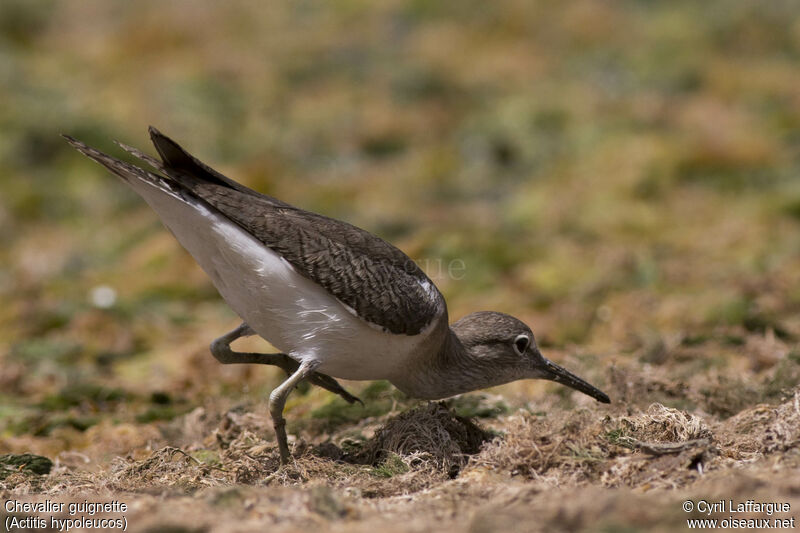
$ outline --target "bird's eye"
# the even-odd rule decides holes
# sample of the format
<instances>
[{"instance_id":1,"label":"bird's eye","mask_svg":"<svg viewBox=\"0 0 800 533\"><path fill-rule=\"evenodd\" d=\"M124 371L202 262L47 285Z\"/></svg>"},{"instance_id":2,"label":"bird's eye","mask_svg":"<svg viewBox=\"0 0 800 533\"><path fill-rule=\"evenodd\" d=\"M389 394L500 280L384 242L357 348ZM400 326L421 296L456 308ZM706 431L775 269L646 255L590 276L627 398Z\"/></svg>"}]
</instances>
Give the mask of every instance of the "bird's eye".
<instances>
[{"instance_id":1,"label":"bird's eye","mask_svg":"<svg viewBox=\"0 0 800 533\"><path fill-rule=\"evenodd\" d=\"M519 355L523 355L528 347L530 340L528 336L524 334L520 334L515 338L514 342L514 346L515 350Z\"/></svg>"}]
</instances>

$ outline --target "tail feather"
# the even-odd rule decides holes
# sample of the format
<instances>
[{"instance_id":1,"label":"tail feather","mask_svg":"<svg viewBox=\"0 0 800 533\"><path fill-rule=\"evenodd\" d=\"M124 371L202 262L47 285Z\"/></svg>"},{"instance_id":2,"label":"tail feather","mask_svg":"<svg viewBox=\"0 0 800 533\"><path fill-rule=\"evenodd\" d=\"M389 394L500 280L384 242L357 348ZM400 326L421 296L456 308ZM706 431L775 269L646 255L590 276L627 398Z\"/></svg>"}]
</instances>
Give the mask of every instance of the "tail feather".
<instances>
[{"instance_id":1,"label":"tail feather","mask_svg":"<svg viewBox=\"0 0 800 533\"><path fill-rule=\"evenodd\" d=\"M162 133L151 125L148 129L151 139L163 162L159 169L175 179L181 179L176 174L183 174L204 182L208 182L251 194L260 194L244 186L218 172L191 155L176 142ZM130 152L139 157L136 153Z\"/></svg>"},{"instance_id":2,"label":"tail feather","mask_svg":"<svg viewBox=\"0 0 800 533\"><path fill-rule=\"evenodd\" d=\"M148 164L156 173L150 172L130 163L125 162L92 148L68 135L61 135L77 150L99 163L124 180L136 190L142 194L138 184L144 182L188 203L194 204L204 195L201 190L220 187L227 189L232 189L266 202L274 207L283 207L292 208L289 204L252 190L222 175L192 156L174 141L151 126L149 130L152 141L161 157L161 161L123 143L115 141L121 148Z\"/></svg>"},{"instance_id":3,"label":"tail feather","mask_svg":"<svg viewBox=\"0 0 800 533\"><path fill-rule=\"evenodd\" d=\"M146 162L152 168L160 172L166 173L167 170L165 166L161 161L146 154L137 149L119 141L113 141L124 150L141 160Z\"/></svg>"},{"instance_id":4,"label":"tail feather","mask_svg":"<svg viewBox=\"0 0 800 533\"><path fill-rule=\"evenodd\" d=\"M191 193L169 178L150 172L132 164L125 162L99 151L68 135L61 135L77 150L91 159L100 164L125 181L137 191L139 182L144 182L186 202L190 202L195 199Z\"/></svg>"}]
</instances>

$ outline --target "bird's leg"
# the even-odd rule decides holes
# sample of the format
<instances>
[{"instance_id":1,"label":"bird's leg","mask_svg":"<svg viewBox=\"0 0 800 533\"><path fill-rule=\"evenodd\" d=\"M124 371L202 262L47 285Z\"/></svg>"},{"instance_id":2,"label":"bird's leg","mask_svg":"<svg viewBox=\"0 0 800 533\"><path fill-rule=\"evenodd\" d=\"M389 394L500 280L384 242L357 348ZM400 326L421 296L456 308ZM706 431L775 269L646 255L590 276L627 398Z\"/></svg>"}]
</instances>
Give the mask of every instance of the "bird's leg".
<instances>
[{"instance_id":1,"label":"bird's leg","mask_svg":"<svg viewBox=\"0 0 800 533\"><path fill-rule=\"evenodd\" d=\"M266 364L280 367L288 376L294 373L300 365L297 362L285 354L281 353L270 354L246 352L236 352L231 349L230 344L239 338L255 335L255 333L246 323L242 323L239 327L221 336L213 341L210 346L210 350L213 356L222 364Z\"/></svg>"},{"instance_id":2,"label":"bird's leg","mask_svg":"<svg viewBox=\"0 0 800 533\"><path fill-rule=\"evenodd\" d=\"M300 381L308 376L318 366L319 362L303 362L296 371L270 394L269 407L279 447L281 464L286 464L290 461L290 456L285 426L286 423L282 413L285 406L286 400L289 394Z\"/></svg>"},{"instance_id":3,"label":"bird's leg","mask_svg":"<svg viewBox=\"0 0 800 533\"><path fill-rule=\"evenodd\" d=\"M222 364L266 364L280 367L289 376L295 373L300 365L297 361L282 353L269 354L245 352L236 352L231 349L230 344L239 338L256 334L245 322L238 327L214 340L209 347L213 356ZM323 388L340 396L349 403L358 402L364 404L361 400L347 391L333 378L324 374L313 372L307 376L307 380L312 384Z\"/></svg>"},{"instance_id":4,"label":"bird's leg","mask_svg":"<svg viewBox=\"0 0 800 533\"><path fill-rule=\"evenodd\" d=\"M327 375L316 372L312 372L306 378L308 382L334 393L338 395L350 404L357 402L364 406L364 402L359 398L351 394L345 389L333 378Z\"/></svg>"}]
</instances>

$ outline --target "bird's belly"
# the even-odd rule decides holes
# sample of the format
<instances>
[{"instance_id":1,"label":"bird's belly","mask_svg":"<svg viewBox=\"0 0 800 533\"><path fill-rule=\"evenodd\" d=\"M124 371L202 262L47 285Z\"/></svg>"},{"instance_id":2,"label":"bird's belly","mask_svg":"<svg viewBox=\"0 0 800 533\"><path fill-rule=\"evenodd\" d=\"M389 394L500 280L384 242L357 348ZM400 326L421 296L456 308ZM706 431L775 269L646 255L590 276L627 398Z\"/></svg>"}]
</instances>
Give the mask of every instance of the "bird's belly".
<instances>
[{"instance_id":1,"label":"bird's belly","mask_svg":"<svg viewBox=\"0 0 800 533\"><path fill-rule=\"evenodd\" d=\"M388 333L373 328L356 317L354 321L349 317L343 316L342 321L329 328L319 331L317 340L320 348L316 357L320 364L316 371L338 378L356 380L389 379L397 369L402 369L414 354L424 339L424 335L411 336Z\"/></svg>"},{"instance_id":2,"label":"bird's belly","mask_svg":"<svg viewBox=\"0 0 800 533\"><path fill-rule=\"evenodd\" d=\"M364 321L316 283L298 273L292 265L231 221L201 205L189 205L167 196L150 196L142 194L182 245L202 267L231 308L257 333L278 349L299 361L315 361L319 363L317 371L337 378L357 380L386 379L405 364L431 331L432 326L415 336L392 334Z\"/></svg>"},{"instance_id":3,"label":"bird's belly","mask_svg":"<svg viewBox=\"0 0 800 533\"><path fill-rule=\"evenodd\" d=\"M356 380L385 379L390 377L396 368L402 367L429 331L415 336L393 334L364 321L318 284L301 275L286 261L276 253L258 243L257 247L235 246L222 252L216 261L216 268L212 277L222 296L253 330L283 352L300 361L314 360L319 363L316 371L338 378ZM226 244L237 236L228 234Z\"/></svg>"}]
</instances>

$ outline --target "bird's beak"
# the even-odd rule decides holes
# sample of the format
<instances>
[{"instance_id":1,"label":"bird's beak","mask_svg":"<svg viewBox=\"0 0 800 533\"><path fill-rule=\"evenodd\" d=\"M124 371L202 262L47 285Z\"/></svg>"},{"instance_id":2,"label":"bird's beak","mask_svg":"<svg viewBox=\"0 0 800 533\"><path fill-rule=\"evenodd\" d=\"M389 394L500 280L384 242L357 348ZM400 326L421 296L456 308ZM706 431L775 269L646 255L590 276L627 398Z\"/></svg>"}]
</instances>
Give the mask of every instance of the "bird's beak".
<instances>
[{"instance_id":1,"label":"bird's beak","mask_svg":"<svg viewBox=\"0 0 800 533\"><path fill-rule=\"evenodd\" d=\"M560 366L545 358L540 353L536 367L539 378L554 381L579 391L590 396L603 403L610 403L609 397L604 393L592 385Z\"/></svg>"}]
</instances>

